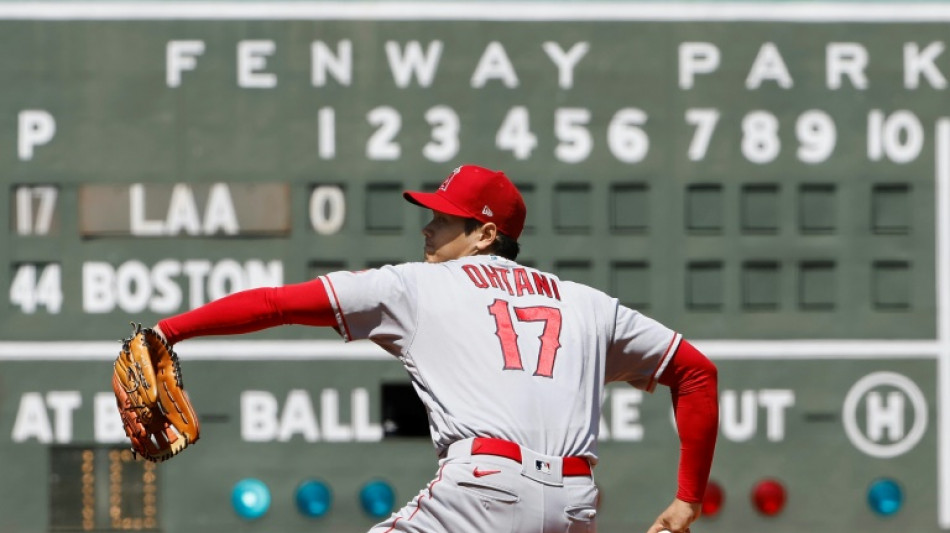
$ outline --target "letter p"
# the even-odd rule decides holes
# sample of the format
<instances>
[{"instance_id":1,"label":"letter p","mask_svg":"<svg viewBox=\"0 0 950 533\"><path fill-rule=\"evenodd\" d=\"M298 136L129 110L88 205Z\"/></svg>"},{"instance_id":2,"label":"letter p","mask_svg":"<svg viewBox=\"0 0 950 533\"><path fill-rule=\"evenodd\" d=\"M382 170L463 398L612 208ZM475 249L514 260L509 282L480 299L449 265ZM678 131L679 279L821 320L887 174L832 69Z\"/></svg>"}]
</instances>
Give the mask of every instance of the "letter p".
<instances>
[{"instance_id":1,"label":"letter p","mask_svg":"<svg viewBox=\"0 0 950 533\"><path fill-rule=\"evenodd\" d=\"M696 74L708 74L718 69L720 61L720 51L714 44L703 42L685 42L679 46L679 66L678 70L679 86L682 90L692 88Z\"/></svg>"},{"instance_id":2,"label":"letter p","mask_svg":"<svg viewBox=\"0 0 950 533\"><path fill-rule=\"evenodd\" d=\"M56 126L53 116L45 110L22 110L18 116L18 156L21 161L28 161L32 159L35 147L48 143L55 136Z\"/></svg>"}]
</instances>

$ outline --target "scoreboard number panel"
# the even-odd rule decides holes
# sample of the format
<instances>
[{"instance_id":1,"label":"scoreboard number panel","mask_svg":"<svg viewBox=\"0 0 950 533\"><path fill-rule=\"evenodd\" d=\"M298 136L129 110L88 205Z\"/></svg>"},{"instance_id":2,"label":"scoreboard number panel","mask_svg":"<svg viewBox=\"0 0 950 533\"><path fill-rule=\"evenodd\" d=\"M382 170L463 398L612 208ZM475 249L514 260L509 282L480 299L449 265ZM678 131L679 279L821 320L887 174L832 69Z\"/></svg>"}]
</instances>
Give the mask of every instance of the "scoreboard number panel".
<instances>
[{"instance_id":1,"label":"scoreboard number panel","mask_svg":"<svg viewBox=\"0 0 950 533\"><path fill-rule=\"evenodd\" d=\"M49 501L50 517L49 530L55 532L110 531L159 531L159 496L158 483L159 471L155 463L135 459L128 448L65 446L53 446L49 451L50 466Z\"/></svg>"},{"instance_id":2,"label":"scoreboard number panel","mask_svg":"<svg viewBox=\"0 0 950 533\"><path fill-rule=\"evenodd\" d=\"M10 209L13 234L20 236L27 236L32 235L43 236L58 233L60 229L59 212L57 208L58 187L54 185L20 185L14 184Z\"/></svg>"}]
</instances>

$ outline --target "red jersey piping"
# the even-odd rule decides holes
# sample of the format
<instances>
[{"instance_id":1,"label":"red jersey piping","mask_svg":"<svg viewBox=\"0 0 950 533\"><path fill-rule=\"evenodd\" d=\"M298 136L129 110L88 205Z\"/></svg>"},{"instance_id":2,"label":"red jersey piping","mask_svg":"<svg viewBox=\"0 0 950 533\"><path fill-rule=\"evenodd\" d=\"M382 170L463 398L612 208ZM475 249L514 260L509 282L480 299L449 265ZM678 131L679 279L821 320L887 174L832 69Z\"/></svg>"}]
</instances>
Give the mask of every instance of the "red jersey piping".
<instances>
[{"instance_id":1,"label":"red jersey piping","mask_svg":"<svg viewBox=\"0 0 950 533\"><path fill-rule=\"evenodd\" d=\"M352 336L341 307L338 296L331 280L327 276L322 276L321 278L328 291L333 297L331 301L334 308L337 321L341 327L345 341L352 341Z\"/></svg>"}]
</instances>

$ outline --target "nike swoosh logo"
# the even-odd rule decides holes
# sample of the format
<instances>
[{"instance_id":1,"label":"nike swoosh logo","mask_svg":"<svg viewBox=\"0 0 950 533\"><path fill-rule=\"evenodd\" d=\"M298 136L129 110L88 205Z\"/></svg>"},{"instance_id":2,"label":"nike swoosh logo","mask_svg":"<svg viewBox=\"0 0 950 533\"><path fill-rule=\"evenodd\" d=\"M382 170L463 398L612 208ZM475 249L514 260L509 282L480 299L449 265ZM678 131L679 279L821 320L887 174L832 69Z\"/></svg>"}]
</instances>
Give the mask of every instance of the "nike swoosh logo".
<instances>
[{"instance_id":1,"label":"nike swoosh logo","mask_svg":"<svg viewBox=\"0 0 950 533\"><path fill-rule=\"evenodd\" d=\"M496 474L501 472L501 470L480 470L477 466L473 470L473 475L476 477L481 477Z\"/></svg>"}]
</instances>

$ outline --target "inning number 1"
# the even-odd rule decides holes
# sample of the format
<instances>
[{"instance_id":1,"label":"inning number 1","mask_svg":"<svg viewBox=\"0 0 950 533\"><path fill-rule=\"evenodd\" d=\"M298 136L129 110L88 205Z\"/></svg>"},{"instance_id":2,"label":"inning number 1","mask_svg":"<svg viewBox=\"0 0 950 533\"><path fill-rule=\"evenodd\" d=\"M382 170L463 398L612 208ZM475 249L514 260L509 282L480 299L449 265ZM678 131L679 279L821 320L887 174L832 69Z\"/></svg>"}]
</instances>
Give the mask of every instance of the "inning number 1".
<instances>
[{"instance_id":1,"label":"inning number 1","mask_svg":"<svg viewBox=\"0 0 950 533\"><path fill-rule=\"evenodd\" d=\"M559 309L551 307L537 306L533 307L514 307L515 317L521 322L545 322L540 337L540 350L538 356L538 365L534 375L551 378L556 354L560 346L559 338L561 327L561 314ZM524 370L518 343L508 301L497 299L487 308L496 321L496 335L499 340L504 358L504 370Z\"/></svg>"}]
</instances>

